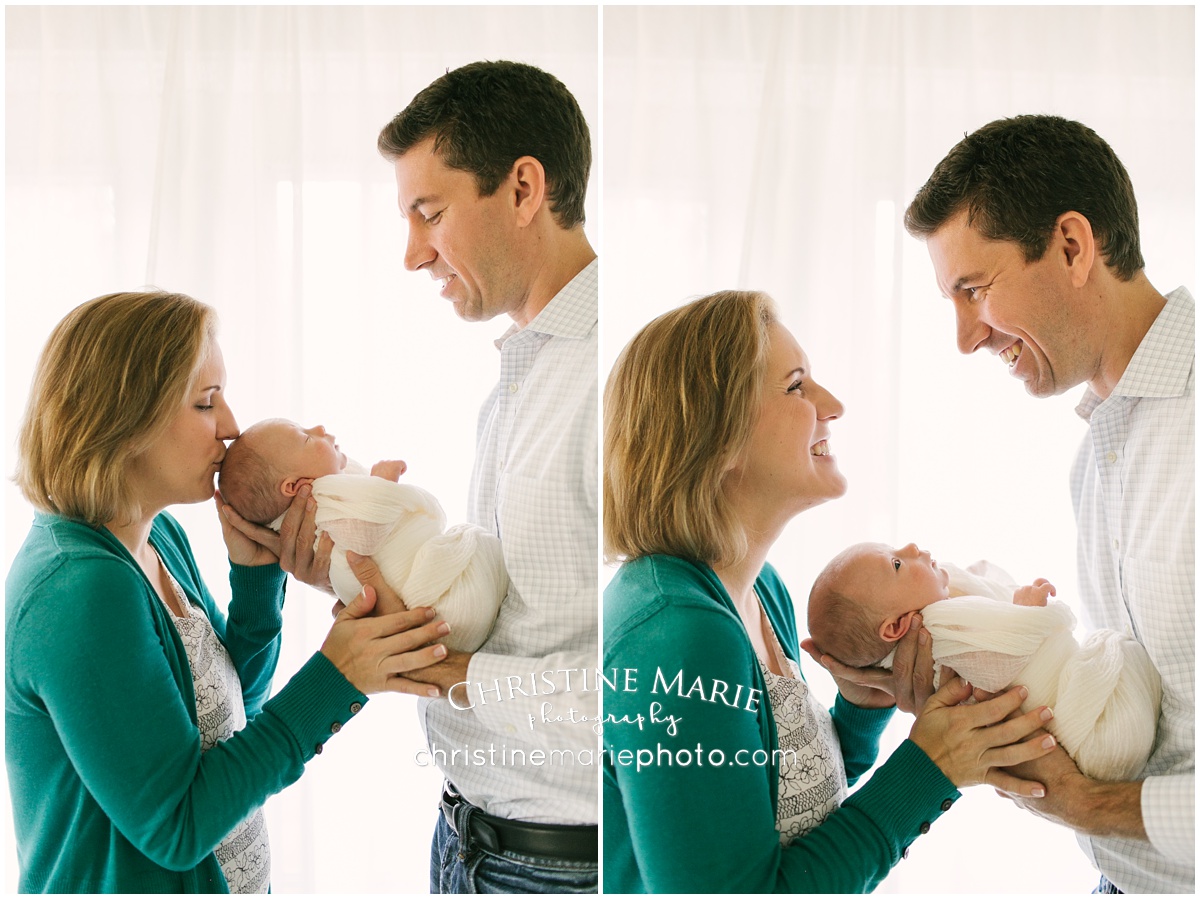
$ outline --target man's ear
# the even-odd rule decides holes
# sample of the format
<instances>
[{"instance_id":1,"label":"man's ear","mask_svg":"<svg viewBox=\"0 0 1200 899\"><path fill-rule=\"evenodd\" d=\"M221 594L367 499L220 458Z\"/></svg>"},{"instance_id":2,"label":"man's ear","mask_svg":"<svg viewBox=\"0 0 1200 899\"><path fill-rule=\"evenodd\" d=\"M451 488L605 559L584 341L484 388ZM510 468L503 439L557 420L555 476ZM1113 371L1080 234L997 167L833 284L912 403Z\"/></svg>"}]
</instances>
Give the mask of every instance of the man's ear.
<instances>
[{"instance_id":1,"label":"man's ear","mask_svg":"<svg viewBox=\"0 0 1200 899\"><path fill-rule=\"evenodd\" d=\"M880 625L879 634L882 639L887 642L895 642L901 639L910 629L913 617L917 614L916 609L901 616L887 619Z\"/></svg>"},{"instance_id":2,"label":"man's ear","mask_svg":"<svg viewBox=\"0 0 1200 899\"><path fill-rule=\"evenodd\" d=\"M306 484L311 485L315 479L307 477L293 477L283 481L280 488L282 493L289 497L294 497L298 492L301 486Z\"/></svg>"},{"instance_id":3,"label":"man's ear","mask_svg":"<svg viewBox=\"0 0 1200 899\"><path fill-rule=\"evenodd\" d=\"M1051 243L1051 247L1061 253L1066 265L1072 285L1077 288L1086 284L1096 259L1096 244L1091 225L1087 218L1080 213L1069 210L1058 217Z\"/></svg>"},{"instance_id":4,"label":"man's ear","mask_svg":"<svg viewBox=\"0 0 1200 899\"><path fill-rule=\"evenodd\" d=\"M513 192L517 226L523 227L531 223L545 200L546 190L546 181L544 169L540 161L531 156L522 156L515 161L509 176L510 188Z\"/></svg>"}]
</instances>

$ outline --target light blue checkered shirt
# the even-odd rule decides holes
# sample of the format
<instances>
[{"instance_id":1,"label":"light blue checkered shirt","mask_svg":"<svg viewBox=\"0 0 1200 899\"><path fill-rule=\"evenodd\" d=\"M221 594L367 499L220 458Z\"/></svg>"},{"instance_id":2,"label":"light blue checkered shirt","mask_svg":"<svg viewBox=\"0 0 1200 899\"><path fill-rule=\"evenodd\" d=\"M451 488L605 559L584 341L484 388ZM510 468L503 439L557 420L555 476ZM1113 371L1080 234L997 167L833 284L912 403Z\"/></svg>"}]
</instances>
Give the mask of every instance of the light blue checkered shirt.
<instances>
[{"instance_id":1,"label":"light blue checkered shirt","mask_svg":"<svg viewBox=\"0 0 1200 899\"><path fill-rule=\"evenodd\" d=\"M1116 629L1134 635L1145 647L1163 679L1163 698L1155 748L1143 772L1142 813L1149 842L1080 836L1080 843L1102 873L1125 893L1195 892L1195 506L1194 300L1184 287L1168 294L1166 304L1141 343L1111 395L1102 401L1088 388L1076 412L1090 424L1071 474L1071 489L1078 525L1078 562L1083 607L1090 626Z\"/></svg>"},{"instance_id":2,"label":"light blue checkered shirt","mask_svg":"<svg viewBox=\"0 0 1200 899\"><path fill-rule=\"evenodd\" d=\"M476 461L469 496L469 518L499 536L512 583L490 637L470 661L468 680L500 688L470 711L456 710L446 700L424 701L422 715L430 749L462 749L456 761L433 758L468 801L499 817L572 824L597 822L598 737L592 727L598 712L598 690L580 691L584 668L591 688L598 665L597 570L598 375L597 370L597 260L592 261L523 329L512 327L496 343L500 353L500 379L480 412ZM532 689L546 690L545 676L560 670L574 671L573 692L532 695ZM581 723L544 723L543 708L548 701L554 714L591 718ZM565 674L550 678L561 690ZM508 689L513 683L530 696Z\"/></svg>"}]
</instances>

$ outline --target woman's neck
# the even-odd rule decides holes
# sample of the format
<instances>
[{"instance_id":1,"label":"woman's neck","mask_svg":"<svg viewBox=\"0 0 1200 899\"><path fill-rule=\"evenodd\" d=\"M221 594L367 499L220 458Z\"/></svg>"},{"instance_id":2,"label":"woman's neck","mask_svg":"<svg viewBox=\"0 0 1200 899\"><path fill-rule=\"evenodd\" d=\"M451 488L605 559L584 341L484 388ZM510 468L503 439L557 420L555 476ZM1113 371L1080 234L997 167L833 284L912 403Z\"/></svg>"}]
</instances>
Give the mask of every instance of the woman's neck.
<instances>
[{"instance_id":1,"label":"woman's neck","mask_svg":"<svg viewBox=\"0 0 1200 899\"><path fill-rule=\"evenodd\" d=\"M123 522L111 521L106 524L107 528L130 553L135 559L142 560L145 553L150 550L148 536L155 516L150 516L129 522Z\"/></svg>"},{"instance_id":2,"label":"woman's neck","mask_svg":"<svg viewBox=\"0 0 1200 899\"><path fill-rule=\"evenodd\" d=\"M745 555L742 559L735 563L727 565L713 565L714 572L721 581L733 601L736 608L745 615L748 610L756 606L757 602L754 592L754 584L766 560L767 552L774 541L766 542L752 540Z\"/></svg>"}]
</instances>

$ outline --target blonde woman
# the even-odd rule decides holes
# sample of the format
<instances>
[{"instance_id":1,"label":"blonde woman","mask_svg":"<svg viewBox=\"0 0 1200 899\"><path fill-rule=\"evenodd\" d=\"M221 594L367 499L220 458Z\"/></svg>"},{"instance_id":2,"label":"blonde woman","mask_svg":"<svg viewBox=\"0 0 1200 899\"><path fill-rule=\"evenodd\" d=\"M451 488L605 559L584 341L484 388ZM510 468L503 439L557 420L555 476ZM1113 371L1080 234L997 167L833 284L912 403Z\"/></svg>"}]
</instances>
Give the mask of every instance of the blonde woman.
<instances>
[{"instance_id":1,"label":"blonde woman","mask_svg":"<svg viewBox=\"0 0 1200 899\"><path fill-rule=\"evenodd\" d=\"M959 797L958 787L985 782L1027 795L1041 789L999 769L1049 753L1053 740L1036 733L1049 711L1044 708L1004 721L1020 705L1022 687L973 706L958 706L971 690L955 677L924 703L907 741L847 800L847 789L876 759L880 734L893 711L894 695L842 681L831 713L815 703L801 677L793 600L765 556L789 521L804 510L841 496L847 487L830 447L833 427L844 411L839 401L813 378L813 365L762 293L729 291L699 299L651 321L625 348L609 378L605 396L604 527L607 557L623 563L604 594L604 672L613 679L604 694L604 887L609 892L859 892L873 889L910 844ZM924 656L904 666L908 672L930 663ZM919 648L916 632L905 650L912 658Z\"/></svg>"},{"instance_id":2,"label":"blonde woman","mask_svg":"<svg viewBox=\"0 0 1200 899\"><path fill-rule=\"evenodd\" d=\"M225 374L212 309L184 295L149 292L106 295L77 307L55 328L40 358L18 443L17 484L38 512L6 580L6 756L22 892L263 892L269 887L270 857L261 804L300 776L307 761L363 707L368 693L400 689L395 673L430 664L446 652L436 642L443 628L423 610L367 619L375 596L360 596L335 621L322 647L276 695L267 699L279 651L284 579L275 557L221 521L231 564L228 615L222 613L200 576L185 534L165 507L213 499L215 476L237 426L225 395Z\"/></svg>"}]
</instances>

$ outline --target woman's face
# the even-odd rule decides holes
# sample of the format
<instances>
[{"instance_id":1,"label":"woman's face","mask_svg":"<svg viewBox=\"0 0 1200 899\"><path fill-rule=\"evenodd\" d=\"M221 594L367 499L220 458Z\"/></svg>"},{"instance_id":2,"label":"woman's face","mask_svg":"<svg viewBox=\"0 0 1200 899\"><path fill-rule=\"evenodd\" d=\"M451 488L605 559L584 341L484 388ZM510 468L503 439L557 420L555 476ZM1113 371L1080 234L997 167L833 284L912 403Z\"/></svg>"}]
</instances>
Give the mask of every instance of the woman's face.
<instances>
[{"instance_id":1,"label":"woman's face","mask_svg":"<svg viewBox=\"0 0 1200 899\"><path fill-rule=\"evenodd\" d=\"M805 509L843 495L847 485L829 445L830 423L845 412L840 402L813 379L810 361L790 332L779 323L770 325L770 340L760 413L749 441L728 479L729 488L741 494L743 508L769 519L782 515L788 518Z\"/></svg>"},{"instance_id":2,"label":"woman's face","mask_svg":"<svg viewBox=\"0 0 1200 899\"><path fill-rule=\"evenodd\" d=\"M225 441L237 436L238 427L224 396L225 370L219 346L213 341L201 364L194 387L164 433L146 450L130 462L129 483L143 509L156 511L174 504L204 502L214 495L214 480L226 450Z\"/></svg>"}]
</instances>

